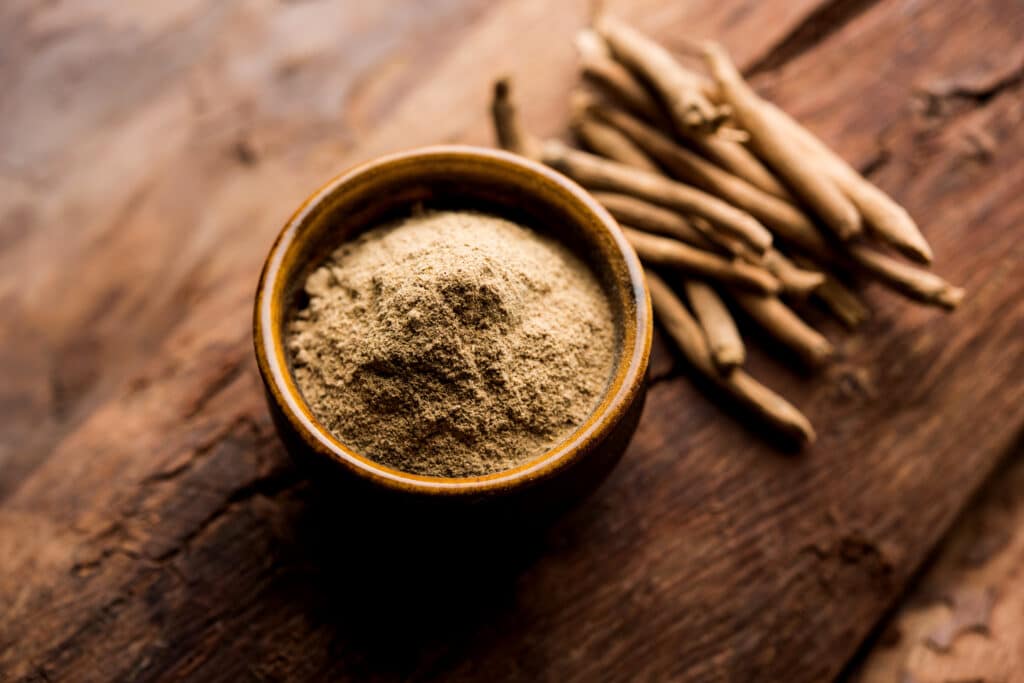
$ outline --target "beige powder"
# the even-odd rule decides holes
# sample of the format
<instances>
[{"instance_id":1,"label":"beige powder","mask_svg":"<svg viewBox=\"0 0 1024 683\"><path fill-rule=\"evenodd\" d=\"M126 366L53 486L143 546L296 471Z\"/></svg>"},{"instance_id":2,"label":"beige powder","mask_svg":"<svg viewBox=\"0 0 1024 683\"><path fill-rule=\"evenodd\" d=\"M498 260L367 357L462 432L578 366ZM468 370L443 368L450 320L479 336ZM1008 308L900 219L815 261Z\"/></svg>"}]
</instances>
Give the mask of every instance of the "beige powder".
<instances>
[{"instance_id":1,"label":"beige powder","mask_svg":"<svg viewBox=\"0 0 1024 683\"><path fill-rule=\"evenodd\" d=\"M456 477L488 474L513 467L550 449L583 423L596 406L610 378L616 340L609 303L593 273L563 245L515 223L494 216L470 212L430 212L372 230L338 249L305 282L310 304L289 323L288 344L297 383L318 420L347 445L364 456L403 471L426 475Z\"/></svg>"}]
</instances>

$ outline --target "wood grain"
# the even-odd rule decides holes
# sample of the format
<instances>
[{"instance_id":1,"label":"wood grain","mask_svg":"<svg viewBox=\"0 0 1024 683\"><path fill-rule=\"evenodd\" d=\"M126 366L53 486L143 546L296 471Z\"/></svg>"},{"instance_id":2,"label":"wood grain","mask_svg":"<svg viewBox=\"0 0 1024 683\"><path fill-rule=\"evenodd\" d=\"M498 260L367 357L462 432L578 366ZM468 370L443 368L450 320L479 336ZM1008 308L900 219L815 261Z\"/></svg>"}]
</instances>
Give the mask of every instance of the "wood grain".
<instances>
[{"instance_id":1,"label":"wood grain","mask_svg":"<svg viewBox=\"0 0 1024 683\"><path fill-rule=\"evenodd\" d=\"M377 543L360 511L338 511L291 467L272 434L252 362L248 328L252 291L261 260L281 222L311 189L352 162L399 148L444 141L491 144L485 107L494 76L513 74L530 127L546 135L564 131L574 74L572 35L587 20L587 2L444 0L390 3L221 3L39 4L15 0L0 7L0 296L6 317L0 333L3 420L0 426L0 680L594 680L823 680L838 672L1024 425L1024 246L1022 95L1024 12L1011 0L970 3L710 2L621 2L623 16L667 42L714 36L731 48L740 65L764 65L755 85L801 119L911 211L934 246L937 269L970 292L962 308L948 317L870 289L873 320L852 336L827 326L841 359L818 378L794 374L751 345L751 371L808 412L821 434L817 446L800 456L783 454L700 395L659 340L646 414L626 460L595 497L540 537L507 544L483 572L471 553L416 546L411 557Z\"/></svg>"},{"instance_id":2,"label":"wood grain","mask_svg":"<svg viewBox=\"0 0 1024 683\"><path fill-rule=\"evenodd\" d=\"M1024 494L1024 443L1019 443L1013 455L978 495L974 504L961 516L909 596L894 615L878 628L862 661L858 662L848 679L860 683L879 683L896 680L936 683L952 680L1017 683L1024 680Z\"/></svg>"}]
</instances>

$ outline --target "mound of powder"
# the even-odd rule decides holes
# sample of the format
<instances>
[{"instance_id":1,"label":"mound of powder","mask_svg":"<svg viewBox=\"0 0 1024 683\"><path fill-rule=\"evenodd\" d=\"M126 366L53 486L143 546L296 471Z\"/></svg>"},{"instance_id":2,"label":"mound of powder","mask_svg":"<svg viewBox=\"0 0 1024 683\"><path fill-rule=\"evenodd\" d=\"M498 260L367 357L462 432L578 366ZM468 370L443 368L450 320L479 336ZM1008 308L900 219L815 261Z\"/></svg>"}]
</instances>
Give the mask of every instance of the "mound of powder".
<instances>
[{"instance_id":1,"label":"mound of powder","mask_svg":"<svg viewBox=\"0 0 1024 683\"><path fill-rule=\"evenodd\" d=\"M337 249L305 282L310 304L290 320L286 339L296 381L316 418L345 444L363 456L412 474L454 477L483 475L514 467L554 447L586 420L603 394L611 375L616 339L610 305L593 273L563 245L530 229L496 216L466 211L426 212L370 231Z\"/></svg>"}]
</instances>

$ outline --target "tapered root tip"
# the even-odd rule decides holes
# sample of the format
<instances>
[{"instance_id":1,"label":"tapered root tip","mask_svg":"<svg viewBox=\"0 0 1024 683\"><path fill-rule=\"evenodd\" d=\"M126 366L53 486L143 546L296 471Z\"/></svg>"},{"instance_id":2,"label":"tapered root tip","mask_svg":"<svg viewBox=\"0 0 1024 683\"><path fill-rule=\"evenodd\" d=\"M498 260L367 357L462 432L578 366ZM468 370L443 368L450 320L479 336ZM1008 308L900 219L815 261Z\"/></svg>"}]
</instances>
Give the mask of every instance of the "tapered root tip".
<instances>
[{"instance_id":1,"label":"tapered root tip","mask_svg":"<svg viewBox=\"0 0 1024 683\"><path fill-rule=\"evenodd\" d=\"M927 265L932 264L934 256L929 244L922 238L918 239L914 239L900 246L900 251L906 256L920 263Z\"/></svg>"},{"instance_id":2,"label":"tapered root tip","mask_svg":"<svg viewBox=\"0 0 1024 683\"><path fill-rule=\"evenodd\" d=\"M565 165L565 158L570 148L564 143L556 139L549 139L542 142L540 148L540 158L542 162L556 168L562 169Z\"/></svg>"},{"instance_id":3,"label":"tapered root tip","mask_svg":"<svg viewBox=\"0 0 1024 683\"><path fill-rule=\"evenodd\" d=\"M596 59L608 55L608 48L604 40L597 32L592 29L582 29L577 33L575 41L577 51L581 58L585 61L589 59Z\"/></svg>"},{"instance_id":4,"label":"tapered root tip","mask_svg":"<svg viewBox=\"0 0 1024 683\"><path fill-rule=\"evenodd\" d=\"M743 347L728 346L714 347L711 349L714 362L716 367L721 374L727 375L744 363L745 359L745 353Z\"/></svg>"},{"instance_id":5,"label":"tapered root tip","mask_svg":"<svg viewBox=\"0 0 1024 683\"><path fill-rule=\"evenodd\" d=\"M699 43L695 46L698 50L700 55L708 61L719 61L723 60L729 62L729 58L723 46L715 41L706 40Z\"/></svg>"},{"instance_id":6,"label":"tapered root tip","mask_svg":"<svg viewBox=\"0 0 1024 683\"><path fill-rule=\"evenodd\" d=\"M849 210L846 215L834 218L829 224L840 239L846 241L860 237L863 233L863 225L861 217L851 205Z\"/></svg>"},{"instance_id":7,"label":"tapered root tip","mask_svg":"<svg viewBox=\"0 0 1024 683\"><path fill-rule=\"evenodd\" d=\"M716 136L722 140L742 144L747 144L750 140L750 136L748 132L744 130L727 126L722 126L715 132Z\"/></svg>"},{"instance_id":8,"label":"tapered root tip","mask_svg":"<svg viewBox=\"0 0 1024 683\"><path fill-rule=\"evenodd\" d=\"M824 339L812 347L809 351L808 359L813 367L821 367L831 360L835 354L835 348L828 340Z\"/></svg>"},{"instance_id":9,"label":"tapered root tip","mask_svg":"<svg viewBox=\"0 0 1024 683\"><path fill-rule=\"evenodd\" d=\"M825 284L826 278L823 273L812 271L796 271L791 274L780 276L783 281L783 289L796 296L801 297L805 297L809 296L815 292Z\"/></svg>"},{"instance_id":10,"label":"tapered root tip","mask_svg":"<svg viewBox=\"0 0 1024 683\"><path fill-rule=\"evenodd\" d=\"M951 311L957 308L962 301L965 295L965 289L951 285L948 285L936 294L936 302L945 309Z\"/></svg>"},{"instance_id":11,"label":"tapered root tip","mask_svg":"<svg viewBox=\"0 0 1024 683\"><path fill-rule=\"evenodd\" d=\"M800 430L799 437L804 445L812 445L817 439L817 434L809 422L805 427Z\"/></svg>"},{"instance_id":12,"label":"tapered root tip","mask_svg":"<svg viewBox=\"0 0 1024 683\"><path fill-rule=\"evenodd\" d=\"M570 114L573 121L578 121L586 115L591 112L596 103L592 94L583 90L575 90L570 97Z\"/></svg>"},{"instance_id":13,"label":"tapered root tip","mask_svg":"<svg viewBox=\"0 0 1024 683\"><path fill-rule=\"evenodd\" d=\"M618 22L613 16L606 12L593 13L591 20L591 25L594 31L604 39L609 33L614 30Z\"/></svg>"}]
</instances>

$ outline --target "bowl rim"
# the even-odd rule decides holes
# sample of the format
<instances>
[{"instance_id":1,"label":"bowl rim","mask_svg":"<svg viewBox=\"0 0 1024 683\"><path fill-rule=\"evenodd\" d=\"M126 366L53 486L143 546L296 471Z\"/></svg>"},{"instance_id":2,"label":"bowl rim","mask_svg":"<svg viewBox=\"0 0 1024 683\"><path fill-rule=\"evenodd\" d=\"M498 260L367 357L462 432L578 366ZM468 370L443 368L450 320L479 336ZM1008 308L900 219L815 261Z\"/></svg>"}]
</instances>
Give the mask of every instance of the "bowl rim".
<instances>
[{"instance_id":1,"label":"bowl rim","mask_svg":"<svg viewBox=\"0 0 1024 683\"><path fill-rule=\"evenodd\" d=\"M589 454L589 445L600 442L609 435L641 392L648 364L653 334L653 318L649 296L640 261L612 216L581 186L557 171L525 157L500 150L466 145L449 144L420 147L384 155L351 167L335 176L304 200L287 221L273 243L260 274L254 303L253 334L258 368L269 397L307 447L345 467L350 472L377 485L407 493L466 495L494 493L549 477ZM552 449L516 467L486 475L456 478L419 475L396 470L353 452L318 422L301 395L289 368L282 332L274 323L273 306L279 281L291 272L282 267L287 253L296 241L304 224L331 195L349 182L396 163L422 162L453 157L509 166L558 188L610 234L628 275L628 292L632 295L634 331L631 348L622 348L616 356L613 378L588 420Z\"/></svg>"}]
</instances>

